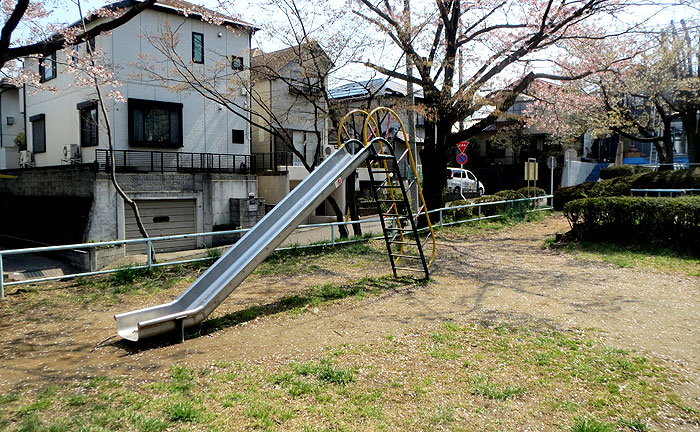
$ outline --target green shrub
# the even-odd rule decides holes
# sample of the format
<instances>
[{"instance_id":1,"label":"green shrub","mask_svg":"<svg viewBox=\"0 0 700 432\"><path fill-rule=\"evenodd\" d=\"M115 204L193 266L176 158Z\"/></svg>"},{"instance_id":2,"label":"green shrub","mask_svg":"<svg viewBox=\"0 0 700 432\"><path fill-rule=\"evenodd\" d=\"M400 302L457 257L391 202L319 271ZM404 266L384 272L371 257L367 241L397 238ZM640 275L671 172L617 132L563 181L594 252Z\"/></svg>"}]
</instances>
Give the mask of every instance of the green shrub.
<instances>
[{"instance_id":1,"label":"green shrub","mask_svg":"<svg viewBox=\"0 0 700 432\"><path fill-rule=\"evenodd\" d=\"M607 167L601 170L600 175L600 179L610 179L619 177L623 177L653 172L652 168L648 167L641 166L635 165L615 165Z\"/></svg>"},{"instance_id":2,"label":"green shrub","mask_svg":"<svg viewBox=\"0 0 700 432\"><path fill-rule=\"evenodd\" d=\"M494 196L499 197L503 200L509 200L522 199L526 197L522 193L511 190L502 190L495 193L494 192Z\"/></svg>"},{"instance_id":3,"label":"green shrub","mask_svg":"<svg viewBox=\"0 0 700 432\"><path fill-rule=\"evenodd\" d=\"M451 212L450 219L455 221L462 220L466 220L472 218L474 214L474 207L466 207L464 208L457 209ZM471 202L464 200L453 201L450 205L450 207L457 207L465 205L471 204Z\"/></svg>"},{"instance_id":4,"label":"green shrub","mask_svg":"<svg viewBox=\"0 0 700 432\"><path fill-rule=\"evenodd\" d=\"M624 196L630 196L633 183L642 175L634 175L636 176L618 177L605 180L595 183L590 182L556 190L554 196L554 206L556 210L563 210L566 203L579 199L595 197Z\"/></svg>"},{"instance_id":5,"label":"green shrub","mask_svg":"<svg viewBox=\"0 0 700 432\"><path fill-rule=\"evenodd\" d=\"M631 188L640 189L696 189L700 188L700 166L696 168L670 171L664 171L654 172L642 175L635 179Z\"/></svg>"},{"instance_id":6,"label":"green shrub","mask_svg":"<svg viewBox=\"0 0 700 432\"><path fill-rule=\"evenodd\" d=\"M528 206L528 201L517 201L515 202L508 202L494 205L482 206L481 211L482 216L492 216L501 214L507 218L512 218L521 219L524 215ZM484 195L475 199L473 203L485 203L503 201L511 201L525 198L523 195L515 191L509 190L505 190L497 192L493 195Z\"/></svg>"},{"instance_id":7,"label":"green shrub","mask_svg":"<svg viewBox=\"0 0 700 432\"><path fill-rule=\"evenodd\" d=\"M601 197L571 201L564 206L564 212L572 227L571 234L575 239L597 241L602 240L619 243L648 244L657 244L669 247L687 248L700 252L700 197L666 198L622 197Z\"/></svg>"},{"instance_id":8,"label":"green shrub","mask_svg":"<svg viewBox=\"0 0 700 432\"><path fill-rule=\"evenodd\" d=\"M530 186L528 187L524 187L517 190L516 192L519 193L525 197L533 197L542 196L546 195L546 191L543 189L538 187Z\"/></svg>"}]
</instances>

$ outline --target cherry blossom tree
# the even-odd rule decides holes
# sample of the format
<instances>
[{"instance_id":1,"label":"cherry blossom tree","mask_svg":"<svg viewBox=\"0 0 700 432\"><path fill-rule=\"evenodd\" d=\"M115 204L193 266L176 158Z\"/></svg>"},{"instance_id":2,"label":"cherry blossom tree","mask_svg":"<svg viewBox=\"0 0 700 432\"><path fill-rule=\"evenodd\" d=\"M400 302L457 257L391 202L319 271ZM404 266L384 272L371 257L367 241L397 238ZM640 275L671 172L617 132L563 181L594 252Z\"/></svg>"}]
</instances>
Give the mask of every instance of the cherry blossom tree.
<instances>
[{"instance_id":1,"label":"cherry blossom tree","mask_svg":"<svg viewBox=\"0 0 700 432\"><path fill-rule=\"evenodd\" d=\"M557 54L586 41L599 40L630 30L619 22L618 16L632 3L628 0L565 0L556 2L552 0L437 0L431 5L420 3L420 8L413 8L410 18L406 15L403 1L381 1L359 0L357 13L364 21L394 43L399 54L407 56L415 66L416 76L410 76L379 62L365 62L366 66L394 78L412 83L423 88L424 103L417 108L426 118L425 146L420 153L423 165L425 194L430 208L436 208L444 203L442 192L446 184L444 173L455 143L467 139L492 123L513 104L517 96L538 79L573 81L603 70L620 61L618 57L580 65L576 69L553 73L547 68L556 62ZM483 107L491 107L491 114L454 133L453 127L456 123L473 115ZM461 50L464 57L465 68L462 83L458 82L458 65L456 61Z\"/></svg>"},{"instance_id":2,"label":"cherry blossom tree","mask_svg":"<svg viewBox=\"0 0 700 432\"><path fill-rule=\"evenodd\" d=\"M622 44L627 47L636 46L639 54L623 62L618 63L613 70L593 74L579 81L562 84L542 81L534 83L530 90L537 98L537 102L532 106L531 121L540 123L551 135L564 139L579 137L586 132L595 138L606 137L613 133L634 141L653 143L659 156L659 163L665 168L671 168L673 163L673 132L671 126L672 121L680 119L683 123L688 143L688 155L691 163L697 163L700 144L699 123L700 107L700 73L698 66L700 59L700 27L682 21L656 29L650 29L642 34L613 43L609 41L601 41L584 52L581 57L590 61L604 51L617 51Z\"/></svg>"}]
</instances>

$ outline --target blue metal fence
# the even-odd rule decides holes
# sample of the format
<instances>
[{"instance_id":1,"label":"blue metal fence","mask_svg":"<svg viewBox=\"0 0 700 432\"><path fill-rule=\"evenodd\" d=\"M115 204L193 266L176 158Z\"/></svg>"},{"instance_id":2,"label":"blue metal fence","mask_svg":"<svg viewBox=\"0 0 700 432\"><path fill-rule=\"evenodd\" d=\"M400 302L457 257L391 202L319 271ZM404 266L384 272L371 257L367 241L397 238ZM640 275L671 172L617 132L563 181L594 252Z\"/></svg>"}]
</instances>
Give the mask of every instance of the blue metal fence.
<instances>
[{"instance_id":1,"label":"blue metal fence","mask_svg":"<svg viewBox=\"0 0 700 432\"><path fill-rule=\"evenodd\" d=\"M34 283L113 273L119 271L120 268L47 277L43 277L10 282L4 282L3 263L3 258L10 255L31 254L69 250L81 250L138 243L147 243L147 257L146 264L129 267L139 269L198 262L211 259L206 257L155 263L151 254L153 242L159 241L203 237L212 237L224 235L239 234L246 233L249 229L232 230L191 234L187 234L141 239L121 240L18 249L6 250L0 250L0 298L5 296L5 287L23 284ZM552 194L545 196L513 200L463 205L432 210L428 212L430 216L434 226L447 226L488 219L501 218L502 214L482 216L482 207L519 202L532 201L534 205L529 206L528 212L548 210L552 209L552 203L546 204L546 200L553 200ZM330 242L277 248L276 250L338 245L366 241L368 237L336 240L335 227L343 225L365 224L379 222L379 219L365 219L367 220L301 225L297 228L311 228L330 227ZM469 219L447 221L445 215L466 208L476 208L477 216ZM415 216L421 216L422 212ZM429 229L425 228L418 231Z\"/></svg>"}]
</instances>

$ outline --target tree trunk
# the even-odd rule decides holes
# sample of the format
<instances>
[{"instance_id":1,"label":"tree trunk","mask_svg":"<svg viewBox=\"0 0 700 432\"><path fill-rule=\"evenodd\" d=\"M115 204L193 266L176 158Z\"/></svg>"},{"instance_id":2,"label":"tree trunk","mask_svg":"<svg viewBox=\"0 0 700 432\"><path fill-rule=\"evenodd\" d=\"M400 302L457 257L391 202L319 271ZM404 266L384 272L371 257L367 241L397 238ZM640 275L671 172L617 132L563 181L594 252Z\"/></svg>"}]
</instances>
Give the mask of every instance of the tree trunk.
<instances>
[{"instance_id":1,"label":"tree trunk","mask_svg":"<svg viewBox=\"0 0 700 432\"><path fill-rule=\"evenodd\" d=\"M355 177L357 172L353 171L348 177L345 187L346 195L346 209L348 209L350 214L350 219L353 221L359 221L358 212L358 206L356 193L355 188ZM354 236L362 236L362 231L360 223L352 225L353 231Z\"/></svg>"},{"instance_id":2,"label":"tree trunk","mask_svg":"<svg viewBox=\"0 0 700 432\"><path fill-rule=\"evenodd\" d=\"M664 129L663 134L660 140L654 142L659 156L659 171L668 170L673 170L673 151L674 153L670 121L670 120L664 120Z\"/></svg>"},{"instance_id":3,"label":"tree trunk","mask_svg":"<svg viewBox=\"0 0 700 432\"><path fill-rule=\"evenodd\" d=\"M333 209L336 216L336 222L344 222L344 215L336 200L330 195L327 199L329 203ZM345 238L349 237L349 234L346 225L340 225L338 226L340 233L340 237Z\"/></svg>"},{"instance_id":4,"label":"tree trunk","mask_svg":"<svg viewBox=\"0 0 700 432\"><path fill-rule=\"evenodd\" d=\"M421 160L423 167L423 193L428 209L437 209L444 206L444 190L447 184L446 177L447 158L446 155L446 132L450 128L438 122L437 126L433 123L426 123L425 147L420 151ZM437 129L437 141L435 135Z\"/></svg>"},{"instance_id":5,"label":"tree trunk","mask_svg":"<svg viewBox=\"0 0 700 432\"><path fill-rule=\"evenodd\" d=\"M693 164L696 163L700 163L700 109L698 110L691 110L684 112L681 117L687 140L687 144L689 163Z\"/></svg>"}]
</instances>

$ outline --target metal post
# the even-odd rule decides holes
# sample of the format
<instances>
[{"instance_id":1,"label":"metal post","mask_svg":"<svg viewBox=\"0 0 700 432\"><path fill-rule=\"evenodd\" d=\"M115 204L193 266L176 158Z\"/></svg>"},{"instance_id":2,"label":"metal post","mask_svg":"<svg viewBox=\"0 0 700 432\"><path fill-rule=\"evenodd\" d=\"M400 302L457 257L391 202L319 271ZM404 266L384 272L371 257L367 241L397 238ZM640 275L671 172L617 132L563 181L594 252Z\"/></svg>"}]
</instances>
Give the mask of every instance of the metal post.
<instances>
[{"instance_id":1,"label":"metal post","mask_svg":"<svg viewBox=\"0 0 700 432\"><path fill-rule=\"evenodd\" d=\"M152 242L150 238L147 241L147 265L149 269L152 267Z\"/></svg>"},{"instance_id":2,"label":"metal post","mask_svg":"<svg viewBox=\"0 0 700 432\"><path fill-rule=\"evenodd\" d=\"M4 282L3 263L3 256L4 255L0 254L0 298L4 298Z\"/></svg>"},{"instance_id":3,"label":"metal post","mask_svg":"<svg viewBox=\"0 0 700 432\"><path fill-rule=\"evenodd\" d=\"M331 245L334 245L335 243L335 226L333 225L330 226L331 230Z\"/></svg>"},{"instance_id":4,"label":"metal post","mask_svg":"<svg viewBox=\"0 0 700 432\"><path fill-rule=\"evenodd\" d=\"M439 211L439 223L441 227L443 224L443 212L441 208Z\"/></svg>"},{"instance_id":5,"label":"metal post","mask_svg":"<svg viewBox=\"0 0 700 432\"><path fill-rule=\"evenodd\" d=\"M478 208L478 218L480 221L481 217L481 205L479 205Z\"/></svg>"},{"instance_id":6,"label":"metal post","mask_svg":"<svg viewBox=\"0 0 700 432\"><path fill-rule=\"evenodd\" d=\"M552 195L551 202L551 207L553 207L554 192L553 188L554 164L551 164L550 175L550 194Z\"/></svg>"}]
</instances>

